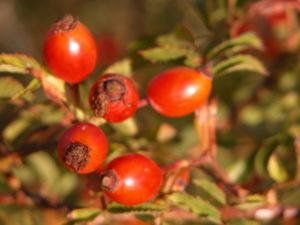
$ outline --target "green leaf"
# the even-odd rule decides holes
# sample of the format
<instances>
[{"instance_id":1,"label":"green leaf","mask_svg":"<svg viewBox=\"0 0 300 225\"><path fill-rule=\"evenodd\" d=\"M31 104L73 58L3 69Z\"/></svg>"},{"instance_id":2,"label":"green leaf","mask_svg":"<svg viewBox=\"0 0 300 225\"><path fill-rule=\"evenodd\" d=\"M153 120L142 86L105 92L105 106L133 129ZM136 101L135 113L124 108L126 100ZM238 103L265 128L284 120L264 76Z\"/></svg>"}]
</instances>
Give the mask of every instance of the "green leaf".
<instances>
[{"instance_id":1,"label":"green leaf","mask_svg":"<svg viewBox=\"0 0 300 225\"><path fill-rule=\"evenodd\" d=\"M139 213L140 214L135 214L135 217L142 221L149 222L151 222L155 220L155 216L153 214L149 214Z\"/></svg>"},{"instance_id":2,"label":"green leaf","mask_svg":"<svg viewBox=\"0 0 300 225\"><path fill-rule=\"evenodd\" d=\"M26 87L18 92L13 96L12 95L12 99L17 99L28 94L32 94L32 90L33 91L39 88L41 85L40 81L36 79L33 79Z\"/></svg>"},{"instance_id":3,"label":"green leaf","mask_svg":"<svg viewBox=\"0 0 300 225\"><path fill-rule=\"evenodd\" d=\"M181 48L175 47L171 45L165 45L165 46L150 48L151 49L142 50L139 52L145 59L150 61L153 62L165 62L182 58L186 55L186 50Z\"/></svg>"},{"instance_id":4,"label":"green leaf","mask_svg":"<svg viewBox=\"0 0 300 225\"><path fill-rule=\"evenodd\" d=\"M267 168L268 171L271 178L276 181L279 182L283 182L288 180L289 176L289 175L286 169L283 164L280 160L276 153L273 153L270 157L268 161Z\"/></svg>"},{"instance_id":5,"label":"green leaf","mask_svg":"<svg viewBox=\"0 0 300 225\"><path fill-rule=\"evenodd\" d=\"M0 54L0 72L18 73L25 74L31 74L40 80L44 89L45 93L47 94L49 98L56 102L67 102L64 88L64 81L55 77L44 69L39 63L39 62L32 57L24 54ZM36 88L36 84L31 83L29 89ZM17 96L21 94L22 96L22 92L18 93L15 93ZM27 90L24 91L27 92Z\"/></svg>"},{"instance_id":6,"label":"green leaf","mask_svg":"<svg viewBox=\"0 0 300 225\"><path fill-rule=\"evenodd\" d=\"M245 201L237 205L234 206L237 208L243 210L249 210L260 207L266 204L267 202L266 198L264 196L257 194L253 194L255 195L250 195L246 197Z\"/></svg>"},{"instance_id":7,"label":"green leaf","mask_svg":"<svg viewBox=\"0 0 300 225\"><path fill-rule=\"evenodd\" d=\"M257 171L260 175L268 175L267 165L270 157L275 150L279 143L278 136L274 136L276 137L272 137L266 140L258 150L255 159L255 167Z\"/></svg>"},{"instance_id":8,"label":"green leaf","mask_svg":"<svg viewBox=\"0 0 300 225\"><path fill-rule=\"evenodd\" d=\"M187 53L186 56L185 61L184 59L184 64L189 67L195 68L200 66L202 60L200 56L197 52L191 51Z\"/></svg>"},{"instance_id":9,"label":"green leaf","mask_svg":"<svg viewBox=\"0 0 300 225\"><path fill-rule=\"evenodd\" d=\"M215 222L220 223L220 214L218 210L214 206L207 202L203 200L199 197L195 197L184 193L173 193L175 194L171 194L168 198L173 204L186 210L188 210L194 213L200 217L206 217L211 220Z\"/></svg>"},{"instance_id":10,"label":"green leaf","mask_svg":"<svg viewBox=\"0 0 300 225\"><path fill-rule=\"evenodd\" d=\"M231 220L226 223L226 225L258 225L261 223L256 222L258 221L243 219L233 219L235 220Z\"/></svg>"},{"instance_id":11,"label":"green leaf","mask_svg":"<svg viewBox=\"0 0 300 225\"><path fill-rule=\"evenodd\" d=\"M198 67L201 63L201 58L196 49L194 44L192 35L189 30L182 26L179 26L171 33L159 36L156 41L159 46L139 51L139 53L143 58L152 62L166 62L174 60L183 59L186 66L193 67Z\"/></svg>"},{"instance_id":12,"label":"green leaf","mask_svg":"<svg viewBox=\"0 0 300 225\"><path fill-rule=\"evenodd\" d=\"M222 61L215 65L214 65L213 69L213 73L215 76L219 76L239 71L248 71L255 72L259 73L263 75L267 75L268 73L265 67L257 58L253 57L254 56L240 54L229 58Z\"/></svg>"},{"instance_id":13,"label":"green leaf","mask_svg":"<svg viewBox=\"0 0 300 225\"><path fill-rule=\"evenodd\" d=\"M134 206L126 206L113 202L108 207L108 211L112 213L119 213L136 212L134 213L141 212L143 213L148 212L163 211L164 209L164 207L160 205L150 203L146 203Z\"/></svg>"},{"instance_id":14,"label":"green leaf","mask_svg":"<svg viewBox=\"0 0 300 225\"><path fill-rule=\"evenodd\" d=\"M177 33L174 33L162 35L158 37L156 41L159 46L167 46L169 45L176 46L181 48L190 49L192 48L192 43L182 39L178 37L179 35L179 31L178 29Z\"/></svg>"},{"instance_id":15,"label":"green leaf","mask_svg":"<svg viewBox=\"0 0 300 225\"><path fill-rule=\"evenodd\" d=\"M62 174L57 181L56 181L54 186L52 186L51 192L56 193L54 194L60 197L58 198L65 199L70 194L76 190L80 184L78 176L76 174L67 172L67 173Z\"/></svg>"},{"instance_id":16,"label":"green leaf","mask_svg":"<svg viewBox=\"0 0 300 225\"><path fill-rule=\"evenodd\" d=\"M240 51L251 48L261 50L263 50L263 44L259 38L252 32L250 32L239 36L223 42L215 47L211 50L209 52L207 55L207 59L212 59L221 54L228 53L232 53L237 52L234 48L238 47L238 51Z\"/></svg>"},{"instance_id":17,"label":"green leaf","mask_svg":"<svg viewBox=\"0 0 300 225\"><path fill-rule=\"evenodd\" d=\"M29 111L23 111L19 117L9 123L5 128L2 133L4 140L11 142L16 141L21 134L25 132L32 124L32 120L31 116L27 115L30 113L25 113Z\"/></svg>"},{"instance_id":18,"label":"green leaf","mask_svg":"<svg viewBox=\"0 0 300 225\"><path fill-rule=\"evenodd\" d=\"M126 136L133 136L137 134L138 132L138 127L135 120L133 118L129 118L124 121L119 123L111 123L110 125L116 130L122 134Z\"/></svg>"},{"instance_id":19,"label":"green leaf","mask_svg":"<svg viewBox=\"0 0 300 225\"><path fill-rule=\"evenodd\" d=\"M78 222L87 222L92 220L97 217L100 213L101 212L100 209L94 208L86 208L82 209L76 209L69 213L68 217L72 219L71 220L68 224L67 222L68 225L75 224Z\"/></svg>"},{"instance_id":20,"label":"green leaf","mask_svg":"<svg viewBox=\"0 0 300 225\"><path fill-rule=\"evenodd\" d=\"M17 93L23 90L24 88L23 84L19 81L11 77L0 77L0 98L10 98L14 96Z\"/></svg>"},{"instance_id":21,"label":"green leaf","mask_svg":"<svg viewBox=\"0 0 300 225\"><path fill-rule=\"evenodd\" d=\"M105 73L116 73L121 74L125 76L130 77L132 76L132 69L131 60L129 59L124 59L122 60L117 62L109 66L104 72Z\"/></svg>"},{"instance_id":22,"label":"green leaf","mask_svg":"<svg viewBox=\"0 0 300 225\"><path fill-rule=\"evenodd\" d=\"M209 194L211 197L218 201L221 205L225 205L226 203L226 197L224 193L216 184L211 181L203 179L195 179L193 182L199 187Z\"/></svg>"},{"instance_id":23,"label":"green leaf","mask_svg":"<svg viewBox=\"0 0 300 225\"><path fill-rule=\"evenodd\" d=\"M29 155L26 159L26 161L28 164L38 176L40 183L43 183L44 188L51 188L56 185L57 180L59 176L59 171L57 167L53 158L47 153L42 151L39 151Z\"/></svg>"},{"instance_id":24,"label":"green leaf","mask_svg":"<svg viewBox=\"0 0 300 225\"><path fill-rule=\"evenodd\" d=\"M24 74L29 74L31 69L41 69L41 65L32 57L24 54L20 54L19 53L15 54L0 54L0 72L17 73Z\"/></svg>"},{"instance_id":25,"label":"green leaf","mask_svg":"<svg viewBox=\"0 0 300 225\"><path fill-rule=\"evenodd\" d=\"M67 102L65 86L65 82L63 80L59 79L48 73L44 73L44 77L42 78L42 82L44 90L48 96L49 97L53 100L56 99L59 101Z\"/></svg>"}]
</instances>

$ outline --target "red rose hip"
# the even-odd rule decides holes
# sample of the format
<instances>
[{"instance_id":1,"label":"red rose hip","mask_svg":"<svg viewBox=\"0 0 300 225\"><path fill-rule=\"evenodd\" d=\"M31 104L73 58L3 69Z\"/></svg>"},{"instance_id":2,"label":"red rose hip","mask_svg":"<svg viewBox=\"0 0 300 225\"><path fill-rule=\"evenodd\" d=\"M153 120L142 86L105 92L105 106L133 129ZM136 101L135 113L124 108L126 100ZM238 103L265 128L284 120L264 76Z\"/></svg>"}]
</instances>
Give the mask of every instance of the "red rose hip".
<instances>
[{"instance_id":1,"label":"red rose hip","mask_svg":"<svg viewBox=\"0 0 300 225\"><path fill-rule=\"evenodd\" d=\"M58 145L58 154L59 158L66 167L70 170L77 173L82 174L89 173L94 171L100 167L105 158L107 154L108 148L108 144L106 136L102 130L98 127L92 124L88 123L79 123L66 130L63 134L59 140Z\"/></svg>"},{"instance_id":2,"label":"red rose hip","mask_svg":"<svg viewBox=\"0 0 300 225\"><path fill-rule=\"evenodd\" d=\"M121 122L132 116L136 112L139 100L138 92L135 86L132 81L128 78L122 75L118 74L103 74L98 80L92 87L89 94L89 99L90 105L95 115L99 117L103 117L105 119L109 122Z\"/></svg>"},{"instance_id":3,"label":"red rose hip","mask_svg":"<svg viewBox=\"0 0 300 225\"><path fill-rule=\"evenodd\" d=\"M129 206L140 204L146 202L158 192L162 182L162 173L161 169L157 166L155 162L148 158L142 155L138 154L128 154L123 156L122 156L115 159L108 164L105 170L101 172L100 177L100 184L104 194L112 200L121 204Z\"/></svg>"},{"instance_id":4,"label":"red rose hip","mask_svg":"<svg viewBox=\"0 0 300 225\"><path fill-rule=\"evenodd\" d=\"M88 29L75 18L70 15L66 15L52 25L46 37L44 44L44 58L49 68L56 76L69 83L78 83L84 80L94 70L97 59L97 49L95 41Z\"/></svg>"},{"instance_id":5,"label":"red rose hip","mask_svg":"<svg viewBox=\"0 0 300 225\"><path fill-rule=\"evenodd\" d=\"M154 110L161 114L165 116L172 117L177 117L184 116L190 114L206 102L211 92L212 80L209 74L203 71L196 69L185 67L178 67L169 69L159 74L152 79L149 84L147 88L147 96L150 103Z\"/></svg>"}]
</instances>

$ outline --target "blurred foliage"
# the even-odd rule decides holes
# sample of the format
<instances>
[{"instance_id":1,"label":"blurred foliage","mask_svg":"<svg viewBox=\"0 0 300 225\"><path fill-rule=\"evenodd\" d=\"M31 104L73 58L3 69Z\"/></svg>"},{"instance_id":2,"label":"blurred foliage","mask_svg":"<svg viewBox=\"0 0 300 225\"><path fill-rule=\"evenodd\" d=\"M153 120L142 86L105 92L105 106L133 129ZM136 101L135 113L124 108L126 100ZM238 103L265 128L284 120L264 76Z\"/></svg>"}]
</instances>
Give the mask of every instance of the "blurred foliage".
<instances>
[{"instance_id":1,"label":"blurred foliage","mask_svg":"<svg viewBox=\"0 0 300 225\"><path fill-rule=\"evenodd\" d=\"M37 1L1 0L0 5L0 157L0 224L6 225L63 224L158 224L166 225L179 224L223 224L234 225L281 224L290 225L299 224L300 206L300 98L299 55L300 31L299 16L300 4L299 0L192 0L188 1L156 0L126 0L120 1L88 0ZM109 204L100 191L96 174L76 175L64 168L57 158L56 147L59 136L68 126L79 121L88 121L102 127L110 142L108 161L127 152L139 152L150 156L162 167L165 176L164 183L158 196L149 203L133 207L127 207L114 203ZM194 114L180 118L167 118L157 114L150 106L141 107L132 118L117 124L108 124L102 119L93 117L87 99L89 89L98 76L106 72L123 74L133 79L138 87L141 98L145 98L145 90L151 78L165 69L181 65L206 69L213 73L213 91L209 102ZM79 85L81 105L76 104L71 87L52 75L45 66L42 56L43 41L50 24L67 12L78 17L92 32L106 60L100 57L97 67L92 75Z\"/></svg>"}]
</instances>

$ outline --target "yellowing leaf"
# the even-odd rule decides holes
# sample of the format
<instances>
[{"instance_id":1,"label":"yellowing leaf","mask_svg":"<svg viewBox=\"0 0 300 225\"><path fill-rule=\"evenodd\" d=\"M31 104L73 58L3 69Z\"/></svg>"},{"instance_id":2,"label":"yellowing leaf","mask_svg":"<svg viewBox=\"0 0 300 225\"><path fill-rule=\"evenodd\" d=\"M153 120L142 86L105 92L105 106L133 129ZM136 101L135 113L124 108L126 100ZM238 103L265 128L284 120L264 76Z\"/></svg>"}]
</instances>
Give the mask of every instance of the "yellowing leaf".
<instances>
[{"instance_id":1,"label":"yellowing leaf","mask_svg":"<svg viewBox=\"0 0 300 225\"><path fill-rule=\"evenodd\" d=\"M32 57L24 54L17 53L15 54L0 54L0 72L18 73L25 74L30 73L31 68L32 69L40 69L41 65Z\"/></svg>"},{"instance_id":2,"label":"yellowing leaf","mask_svg":"<svg viewBox=\"0 0 300 225\"><path fill-rule=\"evenodd\" d=\"M0 77L0 97L3 98L9 98L13 96L17 93L23 90L24 88L23 84L17 80L11 77Z\"/></svg>"},{"instance_id":3,"label":"yellowing leaf","mask_svg":"<svg viewBox=\"0 0 300 225\"><path fill-rule=\"evenodd\" d=\"M278 182L282 182L286 181L289 177L288 173L286 169L276 154L277 153L273 153L269 159L267 167L269 174L271 177L273 179Z\"/></svg>"},{"instance_id":4,"label":"yellowing leaf","mask_svg":"<svg viewBox=\"0 0 300 225\"><path fill-rule=\"evenodd\" d=\"M132 76L132 69L131 60L129 59L124 59L122 60L117 62L109 66L103 73L116 73L121 74L125 76L130 77Z\"/></svg>"}]
</instances>

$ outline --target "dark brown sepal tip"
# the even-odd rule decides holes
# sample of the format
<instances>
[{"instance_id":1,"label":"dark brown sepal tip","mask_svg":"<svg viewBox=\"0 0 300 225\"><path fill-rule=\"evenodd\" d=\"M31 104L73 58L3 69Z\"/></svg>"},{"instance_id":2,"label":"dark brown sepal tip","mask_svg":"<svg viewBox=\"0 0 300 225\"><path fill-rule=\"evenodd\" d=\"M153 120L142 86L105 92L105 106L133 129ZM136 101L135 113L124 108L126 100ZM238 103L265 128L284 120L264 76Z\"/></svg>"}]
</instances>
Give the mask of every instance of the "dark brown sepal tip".
<instances>
[{"instance_id":1,"label":"dark brown sepal tip","mask_svg":"<svg viewBox=\"0 0 300 225\"><path fill-rule=\"evenodd\" d=\"M57 20L54 24L53 27L53 31L55 34L58 33L63 32L67 32L72 30L76 27L78 23L78 19L71 15L71 14L67 14Z\"/></svg>"},{"instance_id":2,"label":"dark brown sepal tip","mask_svg":"<svg viewBox=\"0 0 300 225\"><path fill-rule=\"evenodd\" d=\"M123 80L116 75L112 74L111 76L99 83L95 89L94 93L92 95L92 101L91 105L95 115L100 117L104 115L107 111L107 106L110 102L121 101L126 92L126 87Z\"/></svg>"},{"instance_id":3,"label":"dark brown sepal tip","mask_svg":"<svg viewBox=\"0 0 300 225\"><path fill-rule=\"evenodd\" d=\"M81 143L77 142L72 142L67 148L64 154L64 155L63 159L66 165L70 167L73 171L78 173L79 172L86 167L87 164L89 163L90 155L89 153L91 149L87 146Z\"/></svg>"}]
</instances>

